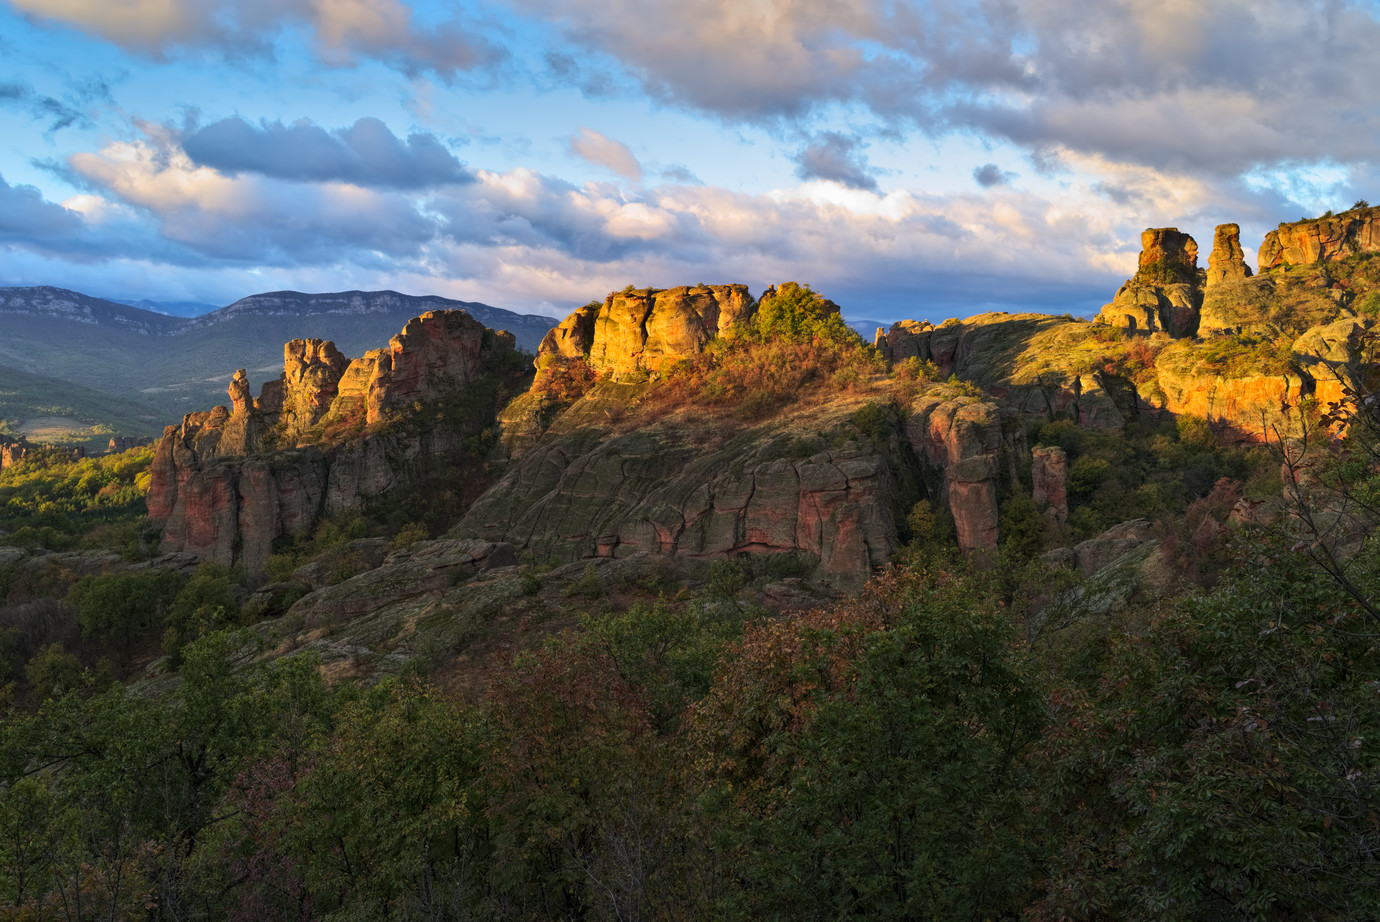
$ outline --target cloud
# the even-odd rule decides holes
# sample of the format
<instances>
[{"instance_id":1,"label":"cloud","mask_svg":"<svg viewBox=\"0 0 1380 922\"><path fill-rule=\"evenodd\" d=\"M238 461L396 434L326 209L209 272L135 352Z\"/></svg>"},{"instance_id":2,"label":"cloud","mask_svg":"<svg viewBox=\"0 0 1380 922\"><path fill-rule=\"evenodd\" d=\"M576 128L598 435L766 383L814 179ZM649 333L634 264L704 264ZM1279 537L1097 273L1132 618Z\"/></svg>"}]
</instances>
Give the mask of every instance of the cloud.
<instances>
[{"instance_id":1,"label":"cloud","mask_svg":"<svg viewBox=\"0 0 1380 922\"><path fill-rule=\"evenodd\" d=\"M677 164L666 167L661 172L662 179L674 183L700 185L703 181L686 166Z\"/></svg>"},{"instance_id":2,"label":"cloud","mask_svg":"<svg viewBox=\"0 0 1380 922\"><path fill-rule=\"evenodd\" d=\"M1053 147L1163 169L1207 172L1226 177L1266 164L1331 160L1348 165L1380 159L1380 109L1374 105L1374 87L1380 84L1380 15L1374 5L1325 0L1130 0L1087 8L1058 0L954 0L944 3L808 0L749 3L733 0L513 0L519 7L552 21L571 45L612 58L654 98L732 122L797 127L832 111L870 112L885 126L964 132L1015 143L1034 153Z\"/></svg>"},{"instance_id":3,"label":"cloud","mask_svg":"<svg viewBox=\"0 0 1380 922\"><path fill-rule=\"evenodd\" d=\"M852 189L875 191L877 187L876 179L870 172L866 160L859 151L860 141L834 132L825 132L816 140L799 151L795 158L798 165L796 173L799 177L806 180L816 179L835 182Z\"/></svg>"},{"instance_id":4,"label":"cloud","mask_svg":"<svg viewBox=\"0 0 1380 922\"><path fill-rule=\"evenodd\" d=\"M1016 177L1015 173L1003 171L994 163L989 163L973 169L973 176L978 185L987 188L1007 184Z\"/></svg>"},{"instance_id":5,"label":"cloud","mask_svg":"<svg viewBox=\"0 0 1380 922\"><path fill-rule=\"evenodd\" d=\"M871 188L855 140L819 135L808 148L833 155L810 161L814 181L757 194L683 181L669 170L654 174L658 183L574 182L528 169L473 169L470 182L384 183L381 177L416 177L426 170L401 156L415 150L378 125L384 157L352 135L361 124L332 132L313 125L252 124L235 119L182 131L164 124L135 123L141 134L70 156L59 176L84 191L59 205L45 200L39 190L0 184L0 244L60 261L175 268L183 285L196 267L226 279L259 278L274 286L310 290L354 286L442 292L522 310L564 311L629 283L664 286L701 281L744 281L756 290L788 278L811 283L857 314L874 318L967 316L985 309L1094 311L1134 269L1140 232L1146 226L1178 226L1206 245L1215 224L1237 220L1248 244L1298 209L1272 190L1242 180L1161 170L1050 145L1042 153L1069 175L1024 189L1001 183L949 194ZM1375 174L1353 169L1356 183ZM245 151L262 147L260 162Z\"/></svg>"},{"instance_id":6,"label":"cloud","mask_svg":"<svg viewBox=\"0 0 1380 922\"><path fill-rule=\"evenodd\" d=\"M315 39L317 55L330 66L352 66L361 59L375 59L412 76L427 71L448 76L482 67L501 57L499 49L456 22L414 23L411 6L398 0L120 0L8 0L13 7L37 20L66 24L137 53L161 58L181 49L212 48L235 54L265 54L276 36L286 28L305 28Z\"/></svg>"},{"instance_id":7,"label":"cloud","mask_svg":"<svg viewBox=\"0 0 1380 922\"><path fill-rule=\"evenodd\" d=\"M11 186L0 175L0 240L11 242L43 242L67 236L81 229L82 222L80 215L59 205L46 201L39 190L31 186Z\"/></svg>"},{"instance_id":8,"label":"cloud","mask_svg":"<svg viewBox=\"0 0 1380 922\"><path fill-rule=\"evenodd\" d=\"M643 175L643 167L627 145L591 129L582 127L577 134L569 139L569 153L595 165L603 167L634 182L641 182Z\"/></svg>"},{"instance_id":9,"label":"cloud","mask_svg":"<svg viewBox=\"0 0 1380 922\"><path fill-rule=\"evenodd\" d=\"M63 129L74 126L84 128L92 127L94 123L89 115L78 106L75 100L64 101L38 92L30 85L14 82L2 82L0 86L0 105L8 104L22 109L38 120L45 120L49 123L45 133L50 136Z\"/></svg>"},{"instance_id":10,"label":"cloud","mask_svg":"<svg viewBox=\"0 0 1380 922\"><path fill-rule=\"evenodd\" d=\"M337 181L366 187L413 189L449 183L473 181L463 164L431 133L413 133L404 144L377 118L361 118L350 127L328 131L304 119L287 126L279 122L261 122L258 128L235 116L184 132L178 140L193 162L232 176L248 172L291 181L314 182Z\"/></svg>"},{"instance_id":11,"label":"cloud","mask_svg":"<svg viewBox=\"0 0 1380 922\"><path fill-rule=\"evenodd\" d=\"M420 213L416 201L400 193L376 191L336 182L301 184L250 174L230 176L197 164L178 147L175 131L143 122L144 140L113 142L98 152L81 152L69 158L69 166L88 187L153 219L161 237L212 260L245 261L277 266L325 264L345 260L374 265L391 258L415 257L435 232L435 220Z\"/></svg>"}]
</instances>

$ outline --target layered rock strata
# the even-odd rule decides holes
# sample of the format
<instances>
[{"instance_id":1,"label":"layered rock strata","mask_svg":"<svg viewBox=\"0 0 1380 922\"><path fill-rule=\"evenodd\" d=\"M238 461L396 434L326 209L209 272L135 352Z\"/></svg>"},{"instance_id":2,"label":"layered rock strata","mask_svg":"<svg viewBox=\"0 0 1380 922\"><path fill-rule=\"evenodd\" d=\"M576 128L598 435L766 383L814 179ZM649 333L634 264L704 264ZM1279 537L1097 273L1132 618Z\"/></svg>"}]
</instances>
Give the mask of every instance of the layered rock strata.
<instances>
[{"instance_id":1,"label":"layered rock strata","mask_svg":"<svg viewBox=\"0 0 1380 922\"><path fill-rule=\"evenodd\" d=\"M782 417L742 433L722 445L704 445L692 419L667 418L631 432L617 433L594 423L602 416L596 409L583 417L590 423L553 430L523 454L504 477L473 504L453 535L509 543L557 561L654 553L697 558L797 552L816 560L815 577L842 585L857 586L895 551L899 492L894 459L860 434L848 421L857 404ZM573 410L622 400L616 383L598 384ZM817 433L831 432L828 448Z\"/></svg>"}]
</instances>

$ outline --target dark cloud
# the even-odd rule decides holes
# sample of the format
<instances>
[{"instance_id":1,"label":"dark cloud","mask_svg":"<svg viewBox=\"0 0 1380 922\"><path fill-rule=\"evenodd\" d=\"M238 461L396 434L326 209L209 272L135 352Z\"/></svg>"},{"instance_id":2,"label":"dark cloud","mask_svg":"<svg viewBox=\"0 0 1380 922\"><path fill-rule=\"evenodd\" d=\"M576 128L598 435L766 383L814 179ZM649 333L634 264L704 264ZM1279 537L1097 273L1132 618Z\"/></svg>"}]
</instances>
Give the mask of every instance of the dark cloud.
<instances>
[{"instance_id":1,"label":"dark cloud","mask_svg":"<svg viewBox=\"0 0 1380 922\"><path fill-rule=\"evenodd\" d=\"M827 132L820 135L816 140L799 151L796 156L797 174L801 179L832 181L853 189L877 191L877 182L859 148L863 145L857 140L835 132Z\"/></svg>"},{"instance_id":2,"label":"dark cloud","mask_svg":"<svg viewBox=\"0 0 1380 922\"><path fill-rule=\"evenodd\" d=\"M1003 171L994 163L989 163L974 169L973 174L975 181L984 188L990 188L1007 184L1016 177L1015 173Z\"/></svg>"},{"instance_id":3,"label":"dark cloud","mask_svg":"<svg viewBox=\"0 0 1380 922\"><path fill-rule=\"evenodd\" d=\"M15 82L0 82L0 105L8 104L27 112L35 119L49 123L45 133L50 136L63 129L71 127L88 128L93 127L94 123L89 115L71 101L64 101L51 96L39 93L31 86Z\"/></svg>"},{"instance_id":4,"label":"dark cloud","mask_svg":"<svg viewBox=\"0 0 1380 922\"><path fill-rule=\"evenodd\" d=\"M56 204L46 201L39 190L31 186L11 186L0 175L0 240L11 242L36 241L48 241L75 233L82 228L82 220L79 214Z\"/></svg>"},{"instance_id":5,"label":"dark cloud","mask_svg":"<svg viewBox=\"0 0 1380 922\"><path fill-rule=\"evenodd\" d=\"M328 131L304 119L287 126L279 122L261 122L257 128L237 116L183 132L180 137L182 147L195 162L230 175L249 173L298 182L340 181L371 188L415 189L474 181L462 163L431 133L413 133L403 143L377 118L362 118L350 127Z\"/></svg>"}]
</instances>

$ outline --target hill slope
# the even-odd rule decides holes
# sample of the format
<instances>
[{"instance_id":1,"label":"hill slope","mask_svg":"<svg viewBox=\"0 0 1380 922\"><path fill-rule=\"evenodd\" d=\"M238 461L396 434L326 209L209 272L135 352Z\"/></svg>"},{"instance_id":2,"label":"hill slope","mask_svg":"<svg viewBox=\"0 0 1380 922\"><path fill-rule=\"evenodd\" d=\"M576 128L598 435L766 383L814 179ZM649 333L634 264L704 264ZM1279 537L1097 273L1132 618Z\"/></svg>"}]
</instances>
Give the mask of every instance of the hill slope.
<instances>
[{"instance_id":1,"label":"hill slope","mask_svg":"<svg viewBox=\"0 0 1380 922\"><path fill-rule=\"evenodd\" d=\"M163 417L156 409L143 403L118 397L65 381L0 365L0 429L42 441L82 443L90 449L103 449L112 434L150 436L161 432Z\"/></svg>"}]
</instances>

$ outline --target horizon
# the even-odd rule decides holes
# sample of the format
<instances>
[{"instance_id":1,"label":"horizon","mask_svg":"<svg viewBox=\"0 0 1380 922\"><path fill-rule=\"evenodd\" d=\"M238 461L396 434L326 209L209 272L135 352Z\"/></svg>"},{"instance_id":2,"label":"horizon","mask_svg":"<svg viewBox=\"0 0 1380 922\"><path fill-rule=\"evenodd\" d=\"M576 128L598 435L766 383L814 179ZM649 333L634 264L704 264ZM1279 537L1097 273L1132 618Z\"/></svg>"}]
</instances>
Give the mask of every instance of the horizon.
<instances>
[{"instance_id":1,"label":"horizon","mask_svg":"<svg viewBox=\"0 0 1380 922\"><path fill-rule=\"evenodd\" d=\"M62 287L108 299L222 304L269 290L420 292L555 318L625 285L668 287L705 280L745 280L755 290L791 279L812 285L857 318L937 320L995 310L1093 314L1134 271L1143 228L1177 226L1208 248L1217 224L1239 223L1248 264L1268 229L1374 196L1380 122L1372 101L1380 65L1369 52L1380 33L1377 5L1218 1L1165 12L1141 2L1074 18L1042 3L864 5L842 9L763 5L754 16L720 0L624 7L594 0L569 8L532 0L454 4L381 0L245 8L236 3L140 0L119 16L93 0L0 0L0 127L0 285Z\"/></svg>"}]
</instances>

